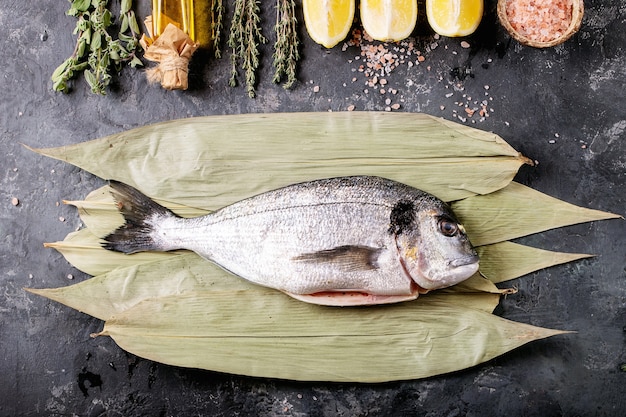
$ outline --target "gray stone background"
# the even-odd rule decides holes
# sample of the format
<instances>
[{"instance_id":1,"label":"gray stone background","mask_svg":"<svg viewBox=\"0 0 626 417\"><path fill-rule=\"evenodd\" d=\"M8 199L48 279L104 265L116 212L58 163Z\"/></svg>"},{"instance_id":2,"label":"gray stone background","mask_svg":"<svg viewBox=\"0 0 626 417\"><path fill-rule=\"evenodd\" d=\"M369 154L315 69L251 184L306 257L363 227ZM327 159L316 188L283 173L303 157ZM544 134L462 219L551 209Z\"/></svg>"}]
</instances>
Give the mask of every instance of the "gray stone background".
<instances>
[{"instance_id":1,"label":"gray stone background","mask_svg":"<svg viewBox=\"0 0 626 417\"><path fill-rule=\"evenodd\" d=\"M79 169L29 152L21 144L42 147L72 144L160 121L200 115L290 111L384 110L398 103L394 111L423 112L470 125L499 134L520 151L540 163L536 167L524 167L516 179L536 189L575 204L625 215L626 130L626 4L620 0L588 0L581 30L568 43L542 51L522 46L512 40L496 20L494 0L486 0L484 22L463 48L460 39L436 39L422 20L412 39L413 55L383 77L387 84L366 85L373 78L358 68L366 63L359 47L340 45L329 51L311 42L301 24L302 55L296 87L289 92L271 82L274 2L261 0L263 24L270 43L263 47L257 99L248 99L244 87L229 88L229 52L218 62L208 53L197 53L191 67L191 86L187 92L169 92L148 83L142 70L124 69L105 97L94 96L81 78L75 82L69 96L51 91L50 73L73 51L75 19L64 14L70 4L65 1L32 2L0 0L0 92L0 415L111 416L455 416L465 415L550 416L626 416L626 373L619 369L626 360L626 224L618 219L563 228L522 239L523 243L553 250L599 254L594 258L536 272L513 282L520 292L503 299L497 315L538 326L575 330L579 333L537 341L472 369L428 379L375 385L306 383L249 378L161 365L124 352L109 338L90 339L89 334L100 330L103 322L24 291L22 287L59 287L87 279L52 249L44 249L42 243L58 240L81 225L74 209L58 203L64 199L80 199L104 182ZM487 102L488 117L465 117L464 106ZM135 10L144 17L149 2L136 0ZM410 43L385 46L396 55ZM226 1L229 21L233 2Z\"/></svg>"}]
</instances>

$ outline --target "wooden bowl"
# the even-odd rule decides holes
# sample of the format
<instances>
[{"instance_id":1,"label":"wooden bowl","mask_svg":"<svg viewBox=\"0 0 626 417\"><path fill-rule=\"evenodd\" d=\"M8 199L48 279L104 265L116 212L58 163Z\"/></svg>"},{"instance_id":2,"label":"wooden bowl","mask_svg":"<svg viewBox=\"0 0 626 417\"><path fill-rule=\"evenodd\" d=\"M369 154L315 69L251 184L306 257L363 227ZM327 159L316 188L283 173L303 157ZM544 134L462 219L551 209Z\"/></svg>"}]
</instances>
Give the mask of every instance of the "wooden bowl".
<instances>
[{"instance_id":1,"label":"wooden bowl","mask_svg":"<svg viewBox=\"0 0 626 417\"><path fill-rule=\"evenodd\" d=\"M546 41L533 39L525 35L520 33L511 25L507 12L507 3L516 0L498 0L497 9L498 17L501 23L513 38L522 44L537 48L542 48L551 47L563 43L578 31L582 22L584 11L584 4L583 0L572 0L572 19L567 29L559 36L551 40Z\"/></svg>"}]
</instances>

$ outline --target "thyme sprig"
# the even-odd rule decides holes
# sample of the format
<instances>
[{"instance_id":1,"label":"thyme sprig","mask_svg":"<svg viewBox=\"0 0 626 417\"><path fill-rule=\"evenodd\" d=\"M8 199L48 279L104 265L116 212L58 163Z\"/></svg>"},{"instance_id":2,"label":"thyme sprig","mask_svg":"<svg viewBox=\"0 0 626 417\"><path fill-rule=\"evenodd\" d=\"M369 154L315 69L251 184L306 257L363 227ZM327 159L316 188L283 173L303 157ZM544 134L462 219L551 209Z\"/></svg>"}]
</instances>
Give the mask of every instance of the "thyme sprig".
<instances>
[{"instance_id":1,"label":"thyme sprig","mask_svg":"<svg viewBox=\"0 0 626 417\"><path fill-rule=\"evenodd\" d=\"M258 0L236 0L235 5L228 42L232 52L231 57L232 68L229 84L232 87L236 86L238 74L237 67L238 62L241 61L241 68L245 71L246 86L249 97L254 98L256 94L255 90L256 80L256 74L259 64L259 53L258 44L267 42L266 38L263 36L260 24Z\"/></svg>"},{"instance_id":2,"label":"thyme sprig","mask_svg":"<svg viewBox=\"0 0 626 417\"><path fill-rule=\"evenodd\" d=\"M282 86L286 89L291 88L297 80L296 73L297 63L300 57L299 52L299 41L297 31L297 20L295 16L296 5L294 0L277 0L276 9L276 23L275 27L276 37L276 41L274 45L275 51L273 55L275 71L273 82L280 83L284 76L287 79Z\"/></svg>"},{"instance_id":3,"label":"thyme sprig","mask_svg":"<svg viewBox=\"0 0 626 417\"><path fill-rule=\"evenodd\" d=\"M212 15L213 19L212 26L212 36L214 48L214 55L217 59L221 58L221 51L220 46L223 27L223 19L224 11L223 0L214 0L212 3Z\"/></svg>"},{"instance_id":4,"label":"thyme sprig","mask_svg":"<svg viewBox=\"0 0 626 417\"><path fill-rule=\"evenodd\" d=\"M131 9L133 0L121 0L119 17L120 25L117 39L113 38L109 32L114 20L114 16L108 8L108 0L70 0L71 4L67 14L79 18L73 33L78 35L76 45L72 55L59 66L52 75L53 87L55 91L69 92L68 82L82 72L93 93L104 95L112 77L111 70L120 71L123 64L127 63L132 67L143 65L136 54L139 47L140 30L134 13Z\"/></svg>"}]
</instances>

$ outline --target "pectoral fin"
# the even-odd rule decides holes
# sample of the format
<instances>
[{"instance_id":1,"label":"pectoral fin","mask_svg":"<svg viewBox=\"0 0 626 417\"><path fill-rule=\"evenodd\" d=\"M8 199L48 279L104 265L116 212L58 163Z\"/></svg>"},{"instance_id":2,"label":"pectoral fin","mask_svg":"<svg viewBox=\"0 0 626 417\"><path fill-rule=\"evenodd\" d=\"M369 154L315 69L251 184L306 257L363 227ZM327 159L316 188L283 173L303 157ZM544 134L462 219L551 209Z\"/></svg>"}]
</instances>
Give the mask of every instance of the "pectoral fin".
<instances>
[{"instance_id":1,"label":"pectoral fin","mask_svg":"<svg viewBox=\"0 0 626 417\"><path fill-rule=\"evenodd\" d=\"M346 271L356 271L373 270L378 269L378 259L383 249L365 246L345 245L334 248L303 254L292 258L294 261L323 264L332 264L338 267L339 270Z\"/></svg>"}]
</instances>

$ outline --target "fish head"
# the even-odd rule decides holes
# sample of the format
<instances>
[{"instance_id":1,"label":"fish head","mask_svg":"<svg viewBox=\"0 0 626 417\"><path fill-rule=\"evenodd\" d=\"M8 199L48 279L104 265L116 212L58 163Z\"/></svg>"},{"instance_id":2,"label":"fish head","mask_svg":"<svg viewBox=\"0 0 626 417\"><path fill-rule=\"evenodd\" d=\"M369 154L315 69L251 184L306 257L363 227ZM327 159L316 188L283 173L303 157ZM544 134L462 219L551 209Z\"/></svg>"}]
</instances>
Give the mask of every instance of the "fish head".
<instances>
[{"instance_id":1,"label":"fish head","mask_svg":"<svg viewBox=\"0 0 626 417\"><path fill-rule=\"evenodd\" d=\"M448 205L438 200L427 206L414 204L413 213L407 217L412 221L396 233L396 242L402 264L406 272L420 288L427 290L433 290L454 285L468 278L478 271L479 263L478 255L472 246L463 226L458 220Z\"/></svg>"}]
</instances>

